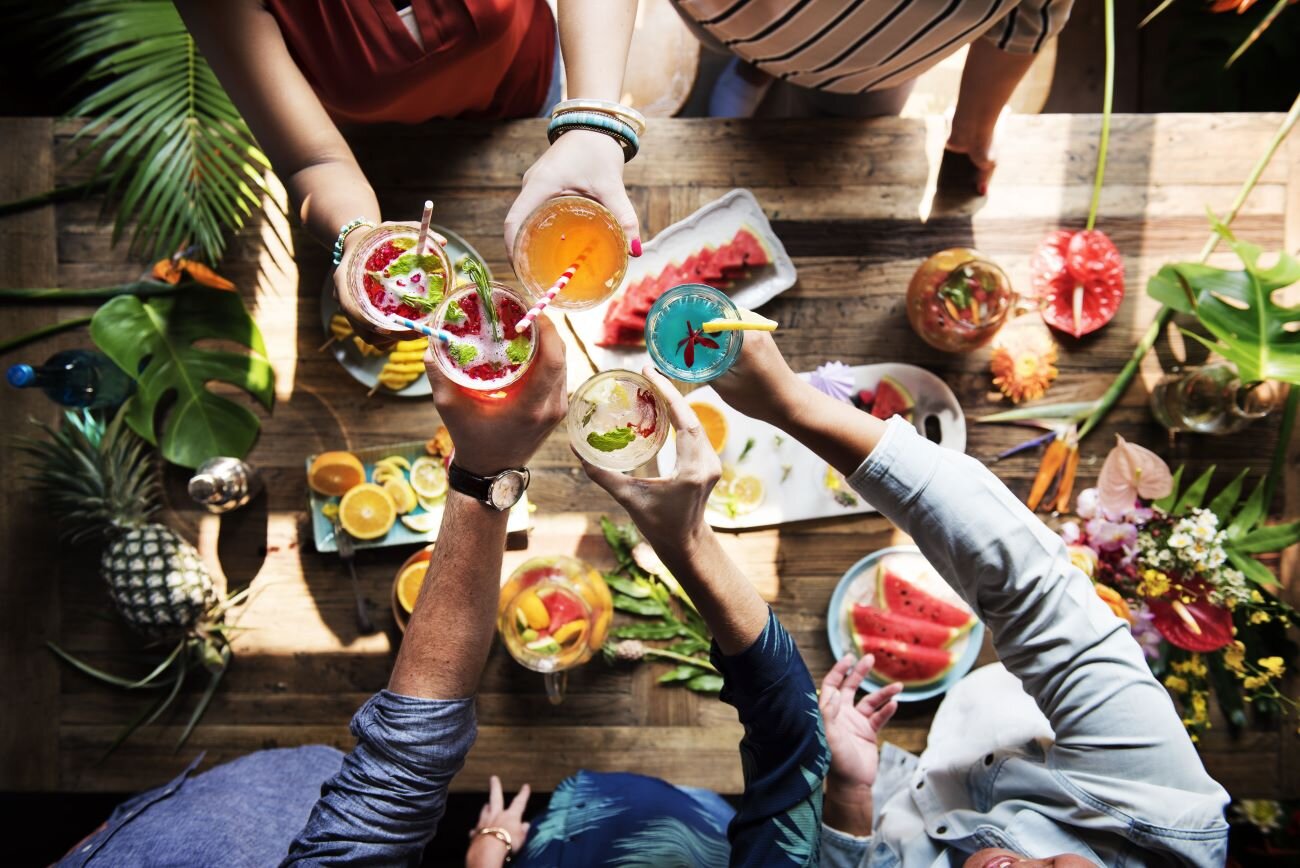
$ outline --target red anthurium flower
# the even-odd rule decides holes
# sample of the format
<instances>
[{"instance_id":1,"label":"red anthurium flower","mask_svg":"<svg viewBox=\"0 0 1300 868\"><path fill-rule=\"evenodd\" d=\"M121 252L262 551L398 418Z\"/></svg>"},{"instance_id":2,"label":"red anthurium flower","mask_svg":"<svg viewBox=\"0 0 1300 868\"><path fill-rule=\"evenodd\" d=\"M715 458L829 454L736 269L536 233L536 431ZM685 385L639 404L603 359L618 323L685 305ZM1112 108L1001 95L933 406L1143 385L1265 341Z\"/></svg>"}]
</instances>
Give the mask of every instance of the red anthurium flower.
<instances>
[{"instance_id":1,"label":"red anthurium flower","mask_svg":"<svg viewBox=\"0 0 1300 868\"><path fill-rule=\"evenodd\" d=\"M1110 321L1116 314L1124 295L1124 266L1118 250L1110 239L1100 230L1057 230L1047 236L1036 251L1031 261L1033 290L1043 302L1042 316L1049 325L1077 337L1096 331Z\"/></svg>"},{"instance_id":2,"label":"red anthurium flower","mask_svg":"<svg viewBox=\"0 0 1300 868\"><path fill-rule=\"evenodd\" d=\"M1188 591L1195 598L1190 602L1180 601L1177 589L1161 598L1148 598L1146 602L1153 616L1152 623L1162 636L1173 645L1187 651L1207 653L1221 649L1233 641L1233 625L1231 612L1225 607L1214 604L1207 599L1204 584L1189 582L1181 586L1185 596Z\"/></svg>"}]
</instances>

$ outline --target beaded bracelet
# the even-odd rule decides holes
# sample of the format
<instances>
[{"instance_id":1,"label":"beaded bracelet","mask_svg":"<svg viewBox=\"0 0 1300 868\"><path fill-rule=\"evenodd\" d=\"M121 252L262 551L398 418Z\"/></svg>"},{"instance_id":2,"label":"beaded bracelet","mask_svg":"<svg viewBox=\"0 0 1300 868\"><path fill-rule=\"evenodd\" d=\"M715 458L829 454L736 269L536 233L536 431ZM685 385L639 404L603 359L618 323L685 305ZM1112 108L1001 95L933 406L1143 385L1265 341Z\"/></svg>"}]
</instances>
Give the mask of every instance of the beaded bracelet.
<instances>
[{"instance_id":1,"label":"beaded bracelet","mask_svg":"<svg viewBox=\"0 0 1300 868\"><path fill-rule=\"evenodd\" d=\"M345 240L352 231L362 226L373 229L376 225L364 217L358 217L343 225L336 239L333 249L333 265L336 269L340 265L342 260Z\"/></svg>"},{"instance_id":2,"label":"beaded bracelet","mask_svg":"<svg viewBox=\"0 0 1300 868\"><path fill-rule=\"evenodd\" d=\"M551 114L551 118L577 111L589 111L609 115L630 125L638 137L644 135L646 128L646 120L644 115L632 108L610 100L592 99L569 99L554 105Z\"/></svg>"},{"instance_id":3,"label":"beaded bracelet","mask_svg":"<svg viewBox=\"0 0 1300 868\"><path fill-rule=\"evenodd\" d=\"M604 133L617 141L624 151L625 163L634 158L639 151L639 138L630 125L608 115L591 112L576 111L561 115L553 119L548 126L548 140L553 144L561 135L573 129L581 129Z\"/></svg>"}]
</instances>

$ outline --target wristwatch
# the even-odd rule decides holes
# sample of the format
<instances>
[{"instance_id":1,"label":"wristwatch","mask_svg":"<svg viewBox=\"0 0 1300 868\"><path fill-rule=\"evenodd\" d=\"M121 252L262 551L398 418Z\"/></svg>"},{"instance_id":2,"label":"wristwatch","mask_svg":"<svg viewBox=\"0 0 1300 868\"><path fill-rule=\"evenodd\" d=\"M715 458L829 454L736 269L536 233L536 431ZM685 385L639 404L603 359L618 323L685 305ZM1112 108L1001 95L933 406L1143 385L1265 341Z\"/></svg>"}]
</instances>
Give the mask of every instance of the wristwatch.
<instances>
[{"instance_id":1,"label":"wristwatch","mask_svg":"<svg viewBox=\"0 0 1300 868\"><path fill-rule=\"evenodd\" d=\"M492 476L479 476L460 467L453 461L448 469L448 484L451 489L476 499L498 511L507 511L519 501L528 487L530 480L530 472L525 468L505 470Z\"/></svg>"}]
</instances>

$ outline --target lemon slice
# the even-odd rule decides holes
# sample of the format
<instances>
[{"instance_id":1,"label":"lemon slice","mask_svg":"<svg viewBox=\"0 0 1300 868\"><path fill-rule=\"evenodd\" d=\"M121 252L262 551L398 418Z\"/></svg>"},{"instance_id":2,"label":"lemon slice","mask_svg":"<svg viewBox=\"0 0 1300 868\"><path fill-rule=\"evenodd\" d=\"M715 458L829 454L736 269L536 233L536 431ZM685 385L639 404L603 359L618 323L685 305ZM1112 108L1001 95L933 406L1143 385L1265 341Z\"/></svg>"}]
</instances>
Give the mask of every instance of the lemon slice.
<instances>
[{"instance_id":1,"label":"lemon slice","mask_svg":"<svg viewBox=\"0 0 1300 868\"><path fill-rule=\"evenodd\" d=\"M405 480L405 474L402 470L391 465L376 465L373 470L371 476L371 482L382 485L391 480Z\"/></svg>"},{"instance_id":2,"label":"lemon slice","mask_svg":"<svg viewBox=\"0 0 1300 868\"><path fill-rule=\"evenodd\" d=\"M758 477L750 475L738 477L731 482L728 494L731 500L732 509L736 515L750 513L759 506L763 501L765 494L763 483Z\"/></svg>"},{"instance_id":3,"label":"lemon slice","mask_svg":"<svg viewBox=\"0 0 1300 868\"><path fill-rule=\"evenodd\" d=\"M321 513L323 517L332 522L336 520L339 514L338 502L330 502L325 504L321 508Z\"/></svg>"},{"instance_id":4,"label":"lemon slice","mask_svg":"<svg viewBox=\"0 0 1300 868\"><path fill-rule=\"evenodd\" d=\"M442 517L440 513L424 512L423 513L402 515L400 520L407 528L417 533L428 533L437 529Z\"/></svg>"},{"instance_id":5,"label":"lemon slice","mask_svg":"<svg viewBox=\"0 0 1300 868\"><path fill-rule=\"evenodd\" d=\"M422 560L406 567L401 573L397 581L397 596L399 604L408 614L412 612L425 578L429 565L429 560Z\"/></svg>"},{"instance_id":6,"label":"lemon slice","mask_svg":"<svg viewBox=\"0 0 1300 868\"><path fill-rule=\"evenodd\" d=\"M411 462L405 457L398 455L393 455L380 459L375 462L376 467L383 465L392 465L400 468L404 470L411 470Z\"/></svg>"},{"instance_id":7,"label":"lemon slice","mask_svg":"<svg viewBox=\"0 0 1300 868\"><path fill-rule=\"evenodd\" d=\"M722 318L705 321L702 326L703 333L714 333L724 331L739 331L750 330L771 332L777 329L778 323L750 310L740 309L740 319Z\"/></svg>"},{"instance_id":8,"label":"lemon slice","mask_svg":"<svg viewBox=\"0 0 1300 868\"><path fill-rule=\"evenodd\" d=\"M420 498L434 500L442 497L447 493L448 483L446 469L441 461L428 456L422 456L415 461L411 467L410 482L416 493Z\"/></svg>"},{"instance_id":9,"label":"lemon slice","mask_svg":"<svg viewBox=\"0 0 1300 868\"><path fill-rule=\"evenodd\" d=\"M425 510L429 512L442 509L446 503L444 497L432 498L428 498L417 494L417 499L420 506Z\"/></svg>"},{"instance_id":10,"label":"lemon slice","mask_svg":"<svg viewBox=\"0 0 1300 868\"><path fill-rule=\"evenodd\" d=\"M399 515L411 512L418 504L416 493L410 484L405 480L404 476L397 476L389 479L382 483L384 490L392 497Z\"/></svg>"}]
</instances>

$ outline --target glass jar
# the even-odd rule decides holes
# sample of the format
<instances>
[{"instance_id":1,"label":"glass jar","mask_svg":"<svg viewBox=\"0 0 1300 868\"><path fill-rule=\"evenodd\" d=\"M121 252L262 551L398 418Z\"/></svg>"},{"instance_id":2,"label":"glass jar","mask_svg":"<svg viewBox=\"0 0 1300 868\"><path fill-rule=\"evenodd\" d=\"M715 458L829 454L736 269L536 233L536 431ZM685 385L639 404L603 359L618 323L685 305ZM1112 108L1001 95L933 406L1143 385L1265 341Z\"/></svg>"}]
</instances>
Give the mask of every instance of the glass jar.
<instances>
[{"instance_id":1,"label":"glass jar","mask_svg":"<svg viewBox=\"0 0 1300 868\"><path fill-rule=\"evenodd\" d=\"M1172 432L1191 432L1215 434L1227 434L1241 430L1279 407L1285 395L1285 385L1270 381L1242 382L1234 365L1224 362L1186 369L1163 377L1153 389L1150 398L1151 411L1158 422Z\"/></svg>"},{"instance_id":2,"label":"glass jar","mask_svg":"<svg viewBox=\"0 0 1300 868\"><path fill-rule=\"evenodd\" d=\"M922 263L913 276L907 291L906 308L909 322L918 335L930 346L945 352L968 352L987 344L1001 327L1015 304L1015 296L1009 279L1001 268L974 250L967 248L951 248L934 254Z\"/></svg>"}]
</instances>

